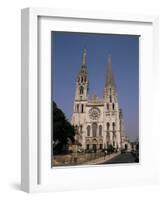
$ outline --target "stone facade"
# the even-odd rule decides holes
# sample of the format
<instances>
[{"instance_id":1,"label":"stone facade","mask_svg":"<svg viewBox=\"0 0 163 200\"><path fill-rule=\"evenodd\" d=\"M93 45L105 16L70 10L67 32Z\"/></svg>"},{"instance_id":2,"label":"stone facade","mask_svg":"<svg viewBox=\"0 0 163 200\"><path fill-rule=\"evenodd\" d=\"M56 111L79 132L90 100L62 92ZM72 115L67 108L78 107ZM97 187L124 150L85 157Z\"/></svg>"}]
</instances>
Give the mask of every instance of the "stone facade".
<instances>
[{"instance_id":1,"label":"stone facade","mask_svg":"<svg viewBox=\"0 0 163 200\"><path fill-rule=\"evenodd\" d=\"M80 147L84 150L89 149L96 151L100 149L104 149L111 145L118 150L119 150L123 147L124 137L123 118L122 111L119 107L117 92L115 81L113 75L112 68L112 64L111 57L109 57L107 70L106 81L104 89L104 94L102 98L95 95L93 96L89 96L89 80L87 66L87 54L86 49L84 49L82 63L79 74L77 75L76 84L76 89L74 103L72 119L72 125L74 125L76 129L76 139L82 146Z\"/></svg>"}]
</instances>

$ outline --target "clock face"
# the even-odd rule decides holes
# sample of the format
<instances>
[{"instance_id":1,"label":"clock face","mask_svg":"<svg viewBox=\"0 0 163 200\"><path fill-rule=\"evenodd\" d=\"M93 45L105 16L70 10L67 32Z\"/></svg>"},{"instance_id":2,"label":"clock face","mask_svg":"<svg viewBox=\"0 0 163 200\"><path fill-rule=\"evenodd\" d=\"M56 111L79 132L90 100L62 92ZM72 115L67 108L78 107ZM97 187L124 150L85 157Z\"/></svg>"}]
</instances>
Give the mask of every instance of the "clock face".
<instances>
[{"instance_id":1,"label":"clock face","mask_svg":"<svg viewBox=\"0 0 163 200\"><path fill-rule=\"evenodd\" d=\"M97 120L100 116L100 112L99 108L94 107L90 109L89 112L89 117L93 120Z\"/></svg>"}]
</instances>

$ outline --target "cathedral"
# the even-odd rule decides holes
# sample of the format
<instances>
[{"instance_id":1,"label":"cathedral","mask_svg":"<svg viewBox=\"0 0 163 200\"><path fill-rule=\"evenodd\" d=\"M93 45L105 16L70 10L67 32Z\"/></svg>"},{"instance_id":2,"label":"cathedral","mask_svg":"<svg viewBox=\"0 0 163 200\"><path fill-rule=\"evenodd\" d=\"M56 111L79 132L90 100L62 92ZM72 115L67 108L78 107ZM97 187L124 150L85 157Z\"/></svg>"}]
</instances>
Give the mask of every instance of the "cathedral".
<instances>
[{"instance_id":1,"label":"cathedral","mask_svg":"<svg viewBox=\"0 0 163 200\"><path fill-rule=\"evenodd\" d=\"M106 76L106 80L104 88L104 92L103 97L99 97L95 95L93 96L89 96L89 78L87 62L87 54L86 49L84 49L82 58L82 62L79 73L76 80L76 88L74 102L73 112L71 124L75 127L76 133L76 141L81 145L81 149L86 150L91 150L96 151L108 148L110 144L111 145L118 150L122 149L124 144L127 140L124 133L123 122L123 116L122 111L119 106L117 92L116 84L114 78L112 70L112 63L111 58L109 56Z\"/></svg>"}]
</instances>

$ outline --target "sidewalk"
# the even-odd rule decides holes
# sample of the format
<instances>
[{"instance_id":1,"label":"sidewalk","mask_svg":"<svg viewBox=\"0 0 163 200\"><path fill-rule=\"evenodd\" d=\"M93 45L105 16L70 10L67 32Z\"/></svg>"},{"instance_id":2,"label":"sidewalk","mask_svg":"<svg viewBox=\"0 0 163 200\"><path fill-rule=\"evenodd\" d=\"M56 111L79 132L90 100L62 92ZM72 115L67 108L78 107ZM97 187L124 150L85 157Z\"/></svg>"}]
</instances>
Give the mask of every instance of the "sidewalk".
<instances>
[{"instance_id":1,"label":"sidewalk","mask_svg":"<svg viewBox=\"0 0 163 200\"><path fill-rule=\"evenodd\" d=\"M119 153L121 152L116 152L118 153L114 153L110 155L105 156L105 160L104 157L104 156L94 160L92 160L81 164L85 164L83 165L88 164L88 165L91 164L89 165L96 164L100 164L115 157L121 154Z\"/></svg>"}]
</instances>

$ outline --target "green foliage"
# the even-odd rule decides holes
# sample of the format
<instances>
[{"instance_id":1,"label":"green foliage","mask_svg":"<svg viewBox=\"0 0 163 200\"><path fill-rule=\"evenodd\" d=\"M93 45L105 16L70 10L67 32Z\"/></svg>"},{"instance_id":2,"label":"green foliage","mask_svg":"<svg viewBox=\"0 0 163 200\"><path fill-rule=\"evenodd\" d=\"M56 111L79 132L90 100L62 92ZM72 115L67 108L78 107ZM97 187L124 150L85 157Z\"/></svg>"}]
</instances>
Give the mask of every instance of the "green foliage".
<instances>
[{"instance_id":1,"label":"green foliage","mask_svg":"<svg viewBox=\"0 0 163 200\"><path fill-rule=\"evenodd\" d=\"M110 153L113 153L115 149L114 148L112 145L109 145L107 150L109 154Z\"/></svg>"},{"instance_id":2,"label":"green foliage","mask_svg":"<svg viewBox=\"0 0 163 200\"><path fill-rule=\"evenodd\" d=\"M58 108L55 102L53 102L53 138L54 144L58 143L56 144L58 145L54 145L54 153L62 153L63 149L68 143L68 139L70 139L72 143L73 141L74 143L75 130L73 126L69 123L61 109Z\"/></svg>"}]
</instances>

